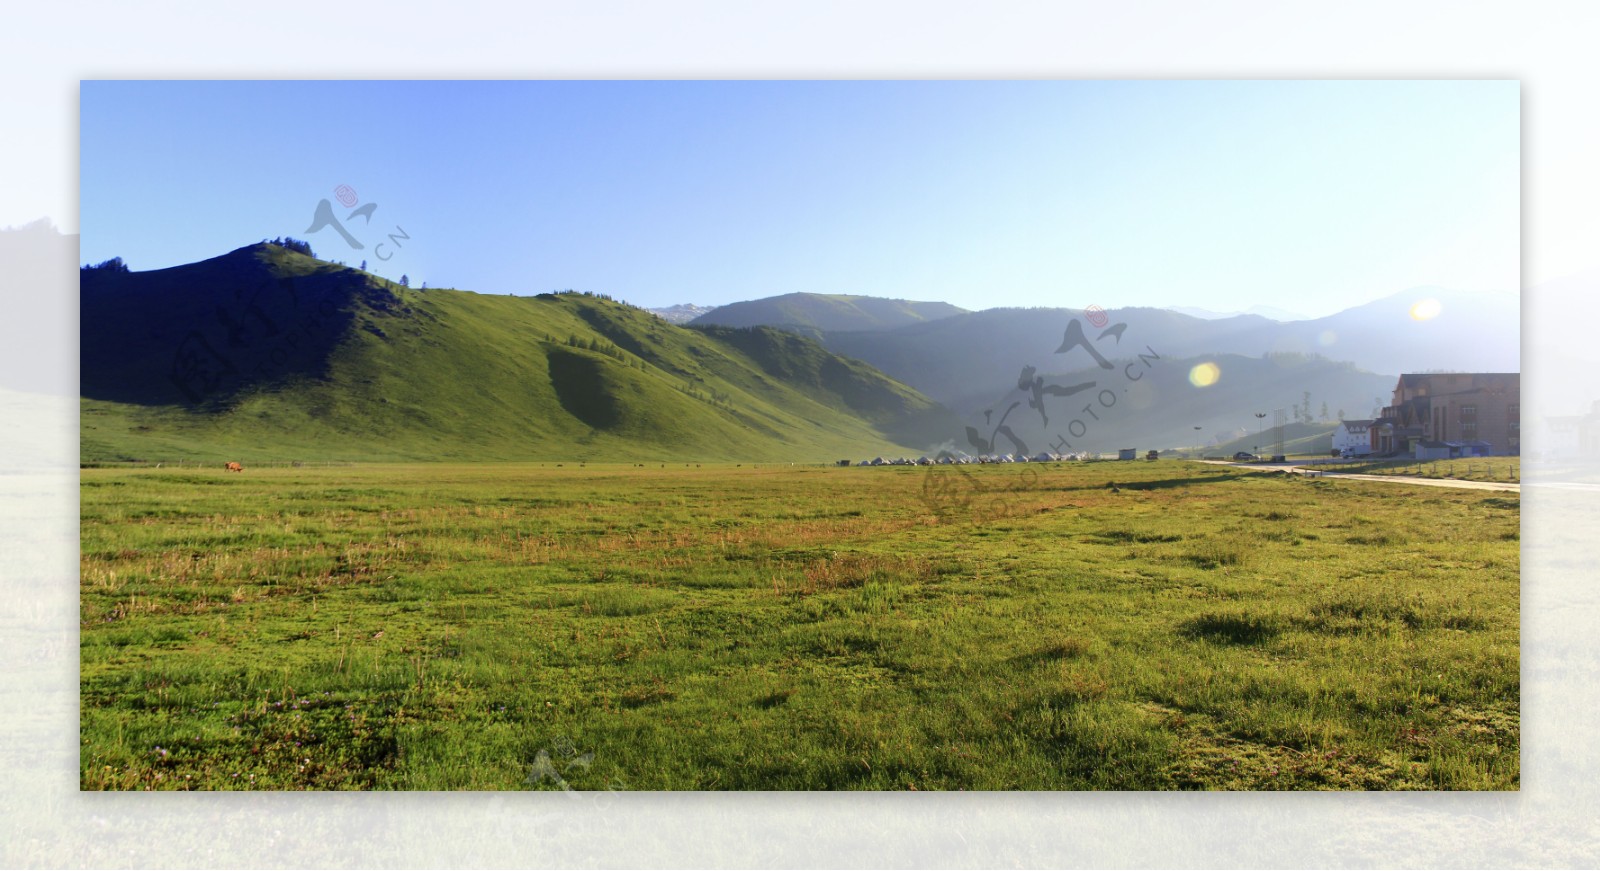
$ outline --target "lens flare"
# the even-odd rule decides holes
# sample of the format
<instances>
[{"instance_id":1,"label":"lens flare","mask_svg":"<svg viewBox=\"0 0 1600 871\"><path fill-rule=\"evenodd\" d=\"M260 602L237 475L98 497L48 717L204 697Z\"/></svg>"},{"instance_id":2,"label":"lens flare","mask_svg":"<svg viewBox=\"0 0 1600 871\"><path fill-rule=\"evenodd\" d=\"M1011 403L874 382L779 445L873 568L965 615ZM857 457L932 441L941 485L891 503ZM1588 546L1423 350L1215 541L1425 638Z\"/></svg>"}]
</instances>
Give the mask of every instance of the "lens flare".
<instances>
[{"instance_id":1,"label":"lens flare","mask_svg":"<svg viewBox=\"0 0 1600 871\"><path fill-rule=\"evenodd\" d=\"M1435 298L1426 298L1415 303L1410 310L1410 317L1417 321L1425 321L1437 317L1442 311L1442 304Z\"/></svg>"},{"instance_id":2,"label":"lens flare","mask_svg":"<svg viewBox=\"0 0 1600 871\"><path fill-rule=\"evenodd\" d=\"M1220 376L1220 368L1214 363L1206 362L1194 366L1189 373L1189 380L1194 386L1204 388L1217 382Z\"/></svg>"}]
</instances>

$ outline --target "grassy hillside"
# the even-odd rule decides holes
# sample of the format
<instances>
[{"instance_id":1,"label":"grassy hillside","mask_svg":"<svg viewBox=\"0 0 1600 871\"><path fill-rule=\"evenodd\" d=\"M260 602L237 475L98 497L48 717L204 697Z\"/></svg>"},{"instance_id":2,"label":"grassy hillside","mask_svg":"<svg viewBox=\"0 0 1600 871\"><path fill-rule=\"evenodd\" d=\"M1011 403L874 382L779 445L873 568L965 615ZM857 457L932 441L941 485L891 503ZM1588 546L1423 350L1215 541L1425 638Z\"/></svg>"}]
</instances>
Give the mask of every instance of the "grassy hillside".
<instances>
[{"instance_id":1,"label":"grassy hillside","mask_svg":"<svg viewBox=\"0 0 1600 871\"><path fill-rule=\"evenodd\" d=\"M866 420L899 443L910 445L930 445L960 419L942 406L929 403L912 389L887 378L867 364L831 353L813 340L770 327L736 328L717 326L696 326L696 330L726 346L734 348L762 367L762 371L818 401Z\"/></svg>"},{"instance_id":2,"label":"grassy hillside","mask_svg":"<svg viewBox=\"0 0 1600 871\"><path fill-rule=\"evenodd\" d=\"M778 326L806 333L884 330L931 321L966 313L964 309L942 302L923 302L852 295L801 293L790 294L724 305L694 320L694 325L749 326Z\"/></svg>"},{"instance_id":3,"label":"grassy hillside","mask_svg":"<svg viewBox=\"0 0 1600 871\"><path fill-rule=\"evenodd\" d=\"M859 364L840 360L807 340L699 331L673 326L639 309L588 295L492 296L452 290L414 290L272 245L256 245L202 263L147 273L83 276L82 457L85 462L137 459L720 459L814 461L899 449L894 438L917 444L919 422L939 418L933 402Z\"/></svg>"}]
</instances>

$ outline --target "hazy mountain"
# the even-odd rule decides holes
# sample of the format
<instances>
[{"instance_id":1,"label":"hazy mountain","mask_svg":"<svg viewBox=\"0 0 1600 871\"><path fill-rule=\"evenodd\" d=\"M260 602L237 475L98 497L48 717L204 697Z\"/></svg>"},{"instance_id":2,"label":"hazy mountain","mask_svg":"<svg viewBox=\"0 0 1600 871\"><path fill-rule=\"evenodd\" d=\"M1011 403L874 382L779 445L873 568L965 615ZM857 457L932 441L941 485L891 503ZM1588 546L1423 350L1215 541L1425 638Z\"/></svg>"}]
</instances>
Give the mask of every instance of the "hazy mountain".
<instances>
[{"instance_id":1,"label":"hazy mountain","mask_svg":"<svg viewBox=\"0 0 1600 871\"><path fill-rule=\"evenodd\" d=\"M694 304L679 304L668 307L646 309L663 319L674 324L685 324L716 309L716 306L702 306Z\"/></svg>"},{"instance_id":2,"label":"hazy mountain","mask_svg":"<svg viewBox=\"0 0 1600 871\"><path fill-rule=\"evenodd\" d=\"M1264 305L1254 305L1244 311L1220 312L1198 307L1186 306L1167 306L1168 310L1203 319L1211 320L1246 315L1255 315L1282 322L1311 319L1309 316L1276 307Z\"/></svg>"},{"instance_id":3,"label":"hazy mountain","mask_svg":"<svg viewBox=\"0 0 1600 871\"><path fill-rule=\"evenodd\" d=\"M1311 454L1327 456L1331 451L1333 431L1337 428L1337 422L1307 423L1290 423L1283 426L1281 447L1285 454ZM1230 457L1237 452L1242 451L1268 456L1278 451L1279 446L1276 442L1272 427L1268 427L1261 435L1252 431L1241 437L1204 448L1204 454Z\"/></svg>"},{"instance_id":4,"label":"hazy mountain","mask_svg":"<svg viewBox=\"0 0 1600 871\"><path fill-rule=\"evenodd\" d=\"M1256 357L1269 353L1316 355L1335 361L1353 363L1356 369L1388 375L1435 370L1484 371L1519 371L1519 297L1514 294L1471 294L1422 287L1318 319L1279 323L1254 314L1207 320L1164 309L1130 308L1107 311L1107 326L1125 324L1123 331L1096 344L1104 354L1130 355L1147 348L1163 356L1183 358L1222 354ZM1012 309L996 308L883 331L826 333L823 340L833 350L865 361L958 411L970 411L989 399L998 373L1015 373L1028 365L1053 370L1074 364L1053 357L1074 319L1092 334L1097 334L1078 309ZM1412 307L1428 299L1438 302L1437 314L1423 321L1412 317Z\"/></svg>"},{"instance_id":5,"label":"hazy mountain","mask_svg":"<svg viewBox=\"0 0 1600 871\"><path fill-rule=\"evenodd\" d=\"M1366 370L1396 374L1437 370L1476 372L1521 372L1521 296L1515 293L1473 293L1421 286L1322 318L1286 324L1274 350L1312 352L1355 363Z\"/></svg>"},{"instance_id":6,"label":"hazy mountain","mask_svg":"<svg viewBox=\"0 0 1600 871\"><path fill-rule=\"evenodd\" d=\"M808 334L888 329L932 321L966 313L964 309L942 302L923 302L862 296L793 293L785 295L723 305L695 319L692 323L731 326L776 326Z\"/></svg>"},{"instance_id":7,"label":"hazy mountain","mask_svg":"<svg viewBox=\"0 0 1600 871\"><path fill-rule=\"evenodd\" d=\"M726 459L812 461L921 448L952 425L947 413L921 395L856 361L842 359L807 339L772 329L690 329L669 324L641 309L587 295L492 296L452 290L415 290L274 245L261 243L203 262L148 272L85 271L82 276L82 379L81 452L84 460L141 458L272 459Z\"/></svg>"},{"instance_id":8,"label":"hazy mountain","mask_svg":"<svg viewBox=\"0 0 1600 871\"><path fill-rule=\"evenodd\" d=\"M1074 319L1093 336L1100 332L1088 324L1081 310L994 308L887 331L825 334L825 343L838 353L864 360L957 411L969 411L991 400L997 385L1013 379L1024 366L1033 366L1045 372L1079 367L1088 359L1082 351L1077 359L1064 360L1054 355ZM1186 357L1251 348L1257 354L1272 347L1271 330L1279 325L1255 316L1206 321L1162 309L1138 308L1107 311L1107 327L1124 323L1124 331L1104 340L1103 355L1131 356L1148 348L1163 357Z\"/></svg>"},{"instance_id":9,"label":"hazy mountain","mask_svg":"<svg viewBox=\"0 0 1600 871\"><path fill-rule=\"evenodd\" d=\"M1110 346L1102 348L1113 368L1101 369L1081 352L1059 360L1092 364L1066 373L1042 369L1032 374L1041 387L1038 395L1020 386L1022 371L997 372L990 395L966 407L965 423L998 452L1014 452L1015 443L998 428L1003 425L1034 454L1040 450L1108 452L1119 448L1164 449L1211 444L1221 434L1242 434L1254 444L1271 445L1274 409L1286 410L1286 428L1295 427L1292 409L1310 395L1310 416L1321 420L1324 404L1330 421L1343 411L1348 418L1368 417L1375 402L1387 402L1396 378L1361 371L1351 364L1297 354L1275 354L1266 356L1210 355L1182 358L1150 355L1149 349L1127 347L1113 354ZM952 436L953 447L972 453L982 452L965 430ZM1031 403L1042 399L1043 411Z\"/></svg>"},{"instance_id":10,"label":"hazy mountain","mask_svg":"<svg viewBox=\"0 0 1600 871\"><path fill-rule=\"evenodd\" d=\"M72 346L76 335L78 235L61 234L46 218L21 227L0 229L0 264L3 268L7 317L0 320L0 386L20 391L70 397L77 391L76 363Z\"/></svg>"}]
</instances>

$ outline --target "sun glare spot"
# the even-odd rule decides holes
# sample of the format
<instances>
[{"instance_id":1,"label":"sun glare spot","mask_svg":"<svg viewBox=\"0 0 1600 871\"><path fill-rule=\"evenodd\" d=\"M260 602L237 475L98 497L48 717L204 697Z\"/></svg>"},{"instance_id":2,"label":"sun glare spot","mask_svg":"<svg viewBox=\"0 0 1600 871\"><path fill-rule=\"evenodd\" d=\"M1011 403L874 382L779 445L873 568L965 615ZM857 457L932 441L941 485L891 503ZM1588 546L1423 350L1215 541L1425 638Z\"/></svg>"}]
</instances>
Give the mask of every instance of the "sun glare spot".
<instances>
[{"instance_id":1,"label":"sun glare spot","mask_svg":"<svg viewBox=\"0 0 1600 871\"><path fill-rule=\"evenodd\" d=\"M1220 368L1214 363L1206 362L1194 366L1189 373L1189 380L1194 386L1204 388L1216 383L1220 376Z\"/></svg>"},{"instance_id":2,"label":"sun glare spot","mask_svg":"<svg viewBox=\"0 0 1600 871\"><path fill-rule=\"evenodd\" d=\"M1410 316L1417 321L1426 321L1438 316L1442 310L1442 304L1435 298L1426 298L1415 303L1410 310Z\"/></svg>"}]
</instances>

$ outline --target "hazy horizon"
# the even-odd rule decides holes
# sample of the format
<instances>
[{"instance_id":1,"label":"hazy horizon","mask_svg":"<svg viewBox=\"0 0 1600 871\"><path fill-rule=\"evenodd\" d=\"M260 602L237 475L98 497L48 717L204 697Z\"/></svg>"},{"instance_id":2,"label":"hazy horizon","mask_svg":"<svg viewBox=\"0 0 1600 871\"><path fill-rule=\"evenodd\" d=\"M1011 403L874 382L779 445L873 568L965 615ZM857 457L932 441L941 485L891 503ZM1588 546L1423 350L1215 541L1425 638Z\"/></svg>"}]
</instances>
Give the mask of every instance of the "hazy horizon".
<instances>
[{"instance_id":1,"label":"hazy horizon","mask_svg":"<svg viewBox=\"0 0 1600 871\"><path fill-rule=\"evenodd\" d=\"M1398 290L1338 308L1313 313L1287 309L1275 304L1258 302L1239 310L1219 311L1185 303L1140 303L1123 306L1113 305L1105 308L1154 308L1178 312L1206 319L1215 319L1252 314L1286 322L1301 320L1316 320L1368 303L1403 294L1450 293L1475 294L1502 294L1521 297L1521 289L1468 291L1434 285L1420 285ZM642 308L662 310L693 305L708 310L731 304L769 298L753 297L716 304L706 304L691 300L660 304L636 304L626 300L619 300ZM42 225L63 236L78 238L77 234L62 233L50 217L44 216L23 225L0 227L0 232L19 232L32 230ZM1073 309L1074 305L1032 306L992 301L980 309L963 309L972 312L994 309L1029 308L1048 308ZM156 271L186 264L176 263L140 268L129 265L132 272ZM435 289L448 289L479 293L497 293L469 287L435 286ZM916 299L901 297L875 297L912 302L949 302L948 300ZM252 244L259 244L259 240L212 256L221 256ZM324 257L322 251L315 251L317 258L331 261L339 259ZM100 261L88 261L82 265L91 265ZM414 286L421 287L421 283L414 282Z\"/></svg>"},{"instance_id":2,"label":"hazy horizon","mask_svg":"<svg viewBox=\"0 0 1600 871\"><path fill-rule=\"evenodd\" d=\"M1108 309L1125 308L1151 308L1172 311L1206 319L1218 319L1243 315L1256 315L1282 321L1316 320L1368 303L1404 294L1448 293L1471 294L1502 294L1521 297L1521 290L1464 291L1432 285L1424 285L1399 290L1346 306L1314 314L1284 309L1268 303L1257 303L1241 310L1222 312L1182 303L1155 304L1147 303L1104 306ZM753 297L716 304L704 304L691 300L672 303L644 305L618 300L644 309L661 310L691 306L709 310L742 302L757 301L776 297ZM995 309L1041 308L1070 310L1077 307L1066 303L1052 306L1028 306L1001 301L976 309L961 308L969 313ZM949 301L898 297L877 297L859 294L840 295L923 303ZM468 287L437 286L432 289L447 289L475 293L496 293ZM153 266L146 269L129 268L134 272L153 271L187 264L172 264L168 266ZM0 228L0 233L26 229L26 226ZM320 251L315 251L317 258L327 260ZM48 217L32 223L49 222ZM579 292L578 288L561 288ZM221 252L220 256L231 252Z\"/></svg>"}]
</instances>

